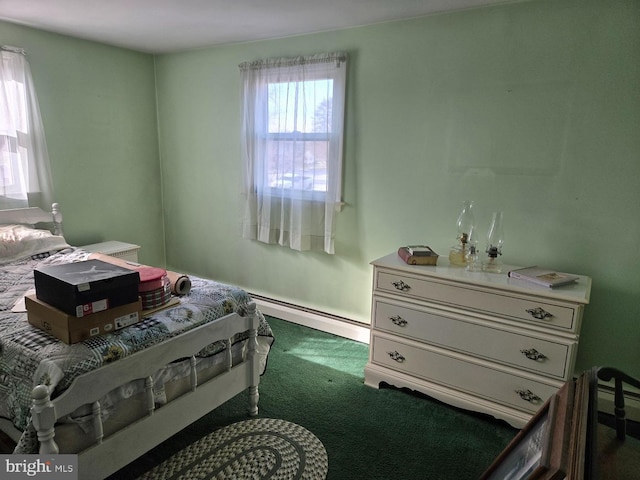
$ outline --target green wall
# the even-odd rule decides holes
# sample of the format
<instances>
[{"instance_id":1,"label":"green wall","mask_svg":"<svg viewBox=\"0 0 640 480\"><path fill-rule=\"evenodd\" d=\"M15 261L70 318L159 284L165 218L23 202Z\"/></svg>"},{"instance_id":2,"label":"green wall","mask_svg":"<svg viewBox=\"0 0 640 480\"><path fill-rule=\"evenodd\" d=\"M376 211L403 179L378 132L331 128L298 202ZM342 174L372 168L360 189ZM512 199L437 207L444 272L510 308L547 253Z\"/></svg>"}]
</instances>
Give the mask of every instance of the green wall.
<instances>
[{"instance_id":1,"label":"green wall","mask_svg":"<svg viewBox=\"0 0 640 480\"><path fill-rule=\"evenodd\" d=\"M475 200L476 217L486 231L492 210L504 210L505 232L504 262L519 265L538 264L594 277L591 303L585 313L577 367L582 370L597 364L613 364L640 375L640 292L639 269L640 145L640 14L638 1L536 0L359 28L159 56L156 60L167 257L170 266L244 286L250 291L365 322L370 314L371 269L369 262L410 242L425 242L444 256L455 239L455 221L463 199ZM344 189L345 208L338 220L335 256L317 253L301 253L242 239L239 148L239 65L243 60L341 50L350 54Z\"/></svg>"},{"instance_id":2,"label":"green wall","mask_svg":"<svg viewBox=\"0 0 640 480\"><path fill-rule=\"evenodd\" d=\"M0 43L22 47L26 50L37 90L50 156L56 201L60 203L63 212L66 237L69 242L78 245L113 239L129 242L144 246L140 257L147 262L164 262L164 248L155 96L154 59L149 55L58 35L7 23L0 22Z\"/></svg>"},{"instance_id":3,"label":"green wall","mask_svg":"<svg viewBox=\"0 0 640 480\"><path fill-rule=\"evenodd\" d=\"M607 363L640 377L640 251L637 240L640 236L640 2L636 0L535 0L293 38L216 47L157 57L0 23L0 41L28 49L45 120L56 187L64 209L68 235L74 243L112 238L141 244L141 259L147 263L166 263L168 267L242 286L249 291L368 323L370 317L371 261L411 242L425 242L444 256L455 237L455 223L462 200L474 199L477 219L484 232L493 210L504 210L506 239L503 261L516 265L538 264L593 277L592 301L585 311L577 370ZM331 51L346 50L350 56L345 153L344 209L338 216L336 254L302 253L242 239L239 148L239 63L247 60Z\"/></svg>"}]
</instances>

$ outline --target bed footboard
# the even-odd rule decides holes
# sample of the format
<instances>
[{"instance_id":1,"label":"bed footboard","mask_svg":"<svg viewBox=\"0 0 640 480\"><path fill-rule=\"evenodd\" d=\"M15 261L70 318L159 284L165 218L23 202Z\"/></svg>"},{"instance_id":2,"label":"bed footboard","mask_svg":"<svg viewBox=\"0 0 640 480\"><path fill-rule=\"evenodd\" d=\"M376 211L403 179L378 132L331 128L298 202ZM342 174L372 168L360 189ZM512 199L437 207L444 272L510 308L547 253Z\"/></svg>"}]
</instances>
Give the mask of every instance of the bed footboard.
<instances>
[{"instance_id":1,"label":"bed footboard","mask_svg":"<svg viewBox=\"0 0 640 480\"><path fill-rule=\"evenodd\" d=\"M55 426L57 420L88 404L92 406L92 421L95 444L80 452L64 452L78 453L79 477L103 478L115 472L231 398L244 391L248 391L249 402L248 409L250 415L258 415L260 360L257 354L258 343L257 338L259 320L254 303L249 303L245 317L234 313L200 326L166 341L77 377L69 388L58 397L52 400L47 386L40 385L33 389L32 421L40 443L40 454L54 454L60 452L55 440ZM131 381L145 379L146 415L105 438L100 411L100 399L112 390ZM156 408L152 389L153 385L152 374L162 366L181 358L191 358L190 379L190 390L165 405ZM194 353L219 339L227 339L226 355L224 372L199 385ZM233 365L230 339L235 335L249 330L246 361Z\"/></svg>"}]
</instances>

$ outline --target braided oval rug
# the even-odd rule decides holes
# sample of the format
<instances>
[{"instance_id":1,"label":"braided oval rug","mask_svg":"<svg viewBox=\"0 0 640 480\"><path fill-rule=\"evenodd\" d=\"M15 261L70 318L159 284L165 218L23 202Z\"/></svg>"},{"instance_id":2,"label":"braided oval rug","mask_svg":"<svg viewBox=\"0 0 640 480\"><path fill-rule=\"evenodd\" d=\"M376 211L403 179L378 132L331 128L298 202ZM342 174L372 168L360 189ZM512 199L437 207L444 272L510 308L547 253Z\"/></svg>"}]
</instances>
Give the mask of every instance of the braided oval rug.
<instances>
[{"instance_id":1,"label":"braided oval rug","mask_svg":"<svg viewBox=\"0 0 640 480\"><path fill-rule=\"evenodd\" d=\"M176 480L215 479L219 480L260 479L287 480L291 479L310 480L325 480L328 470L328 457L324 446L314 434L297 424L277 419L251 419L229 425L213 432L188 446L141 476L138 480Z\"/></svg>"}]
</instances>

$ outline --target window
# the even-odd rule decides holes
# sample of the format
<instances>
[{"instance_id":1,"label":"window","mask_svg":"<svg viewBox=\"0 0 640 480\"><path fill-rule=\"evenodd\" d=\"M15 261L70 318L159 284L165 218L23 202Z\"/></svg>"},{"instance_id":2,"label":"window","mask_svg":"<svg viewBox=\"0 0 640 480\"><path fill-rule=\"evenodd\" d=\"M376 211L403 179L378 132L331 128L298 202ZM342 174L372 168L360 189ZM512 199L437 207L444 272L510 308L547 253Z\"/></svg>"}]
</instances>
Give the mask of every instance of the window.
<instances>
[{"instance_id":1,"label":"window","mask_svg":"<svg viewBox=\"0 0 640 480\"><path fill-rule=\"evenodd\" d=\"M0 50L0 208L14 208L35 205L48 208L52 201L52 186L47 149L36 96L28 63L23 50L4 46Z\"/></svg>"},{"instance_id":2,"label":"window","mask_svg":"<svg viewBox=\"0 0 640 480\"><path fill-rule=\"evenodd\" d=\"M278 82L268 83L268 111L269 121L266 139L267 143L267 176L265 180L269 187L327 194L327 163L329 135L331 130L331 118L333 91L333 79L320 79L286 83Z\"/></svg>"},{"instance_id":3,"label":"window","mask_svg":"<svg viewBox=\"0 0 640 480\"><path fill-rule=\"evenodd\" d=\"M333 53L311 56L250 62L240 65L243 82L243 129L242 133L246 204L244 223L244 237L270 243L276 243L298 250L322 250L328 253L334 253L333 245L336 207L341 203L343 134L346 81L346 54Z\"/></svg>"}]
</instances>

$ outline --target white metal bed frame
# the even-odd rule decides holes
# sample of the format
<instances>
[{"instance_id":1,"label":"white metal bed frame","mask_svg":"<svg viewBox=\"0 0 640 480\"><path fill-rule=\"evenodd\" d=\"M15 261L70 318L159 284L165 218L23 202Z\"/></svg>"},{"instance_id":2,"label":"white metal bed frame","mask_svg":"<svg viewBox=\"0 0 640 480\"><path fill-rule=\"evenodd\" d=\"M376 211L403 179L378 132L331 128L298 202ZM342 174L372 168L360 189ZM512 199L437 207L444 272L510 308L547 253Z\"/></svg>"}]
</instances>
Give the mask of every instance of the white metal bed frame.
<instances>
[{"instance_id":1,"label":"white metal bed frame","mask_svg":"<svg viewBox=\"0 0 640 480\"><path fill-rule=\"evenodd\" d=\"M259 318L253 301L248 307L245 316L233 313L208 323L129 356L77 377L66 391L52 400L48 387L40 384L33 389L32 422L37 432L41 454L55 454L59 452L55 439L55 422L83 405L91 405L95 444L78 453L78 477L94 479L107 477L233 397L248 389L250 415L258 415L260 360L257 354ZM104 438L100 410L100 399L113 389L137 379L144 379L147 410L147 415ZM155 407L152 389L152 374L162 366L181 358L191 358L190 391L160 407ZM209 344L222 339L227 343L224 372L199 385L194 354ZM62 216L57 204L53 204L52 214L37 208L19 209L0 211L0 223L15 223L34 224L44 222L54 223L54 233L62 234ZM246 360L233 366L230 339L235 335L249 330Z\"/></svg>"}]
</instances>

